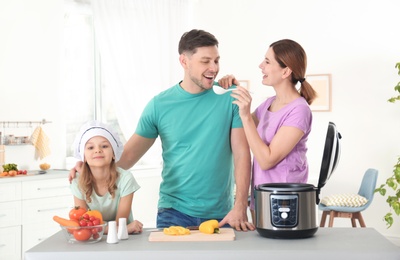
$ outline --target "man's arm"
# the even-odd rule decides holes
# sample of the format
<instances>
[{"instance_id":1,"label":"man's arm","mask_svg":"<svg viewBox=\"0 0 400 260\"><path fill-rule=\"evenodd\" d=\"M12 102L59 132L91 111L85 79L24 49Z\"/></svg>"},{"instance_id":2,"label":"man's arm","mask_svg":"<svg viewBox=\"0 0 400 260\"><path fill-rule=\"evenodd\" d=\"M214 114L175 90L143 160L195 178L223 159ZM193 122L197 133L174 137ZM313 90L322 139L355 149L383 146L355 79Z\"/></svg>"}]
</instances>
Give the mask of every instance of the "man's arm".
<instances>
[{"instance_id":1,"label":"man's arm","mask_svg":"<svg viewBox=\"0 0 400 260\"><path fill-rule=\"evenodd\" d=\"M120 159L117 163L118 166L124 169L129 169L138 162L143 155L147 152L154 143L156 139L154 138L147 138L140 136L136 134L133 134L126 144L124 145L124 149Z\"/></svg>"},{"instance_id":2,"label":"man's arm","mask_svg":"<svg viewBox=\"0 0 400 260\"><path fill-rule=\"evenodd\" d=\"M124 144L124 149L120 159L117 163L117 166L127 170L137 163L140 159L148 150L154 143L156 139L142 137L134 133L125 145ZM76 177L76 173L82 169L83 163L84 162L78 161L75 166L75 167L70 170L68 178L70 183Z\"/></svg>"},{"instance_id":3,"label":"man's arm","mask_svg":"<svg viewBox=\"0 0 400 260\"><path fill-rule=\"evenodd\" d=\"M254 225L248 222L247 214L248 200L248 196L250 184L251 166L251 158L250 151L243 128L233 128L231 134L231 142L234 160L234 172L236 187L236 193L234 207L225 217L220 223L220 227L227 223L234 228L239 231L240 230L247 231L248 229L253 230L255 229Z\"/></svg>"}]
</instances>

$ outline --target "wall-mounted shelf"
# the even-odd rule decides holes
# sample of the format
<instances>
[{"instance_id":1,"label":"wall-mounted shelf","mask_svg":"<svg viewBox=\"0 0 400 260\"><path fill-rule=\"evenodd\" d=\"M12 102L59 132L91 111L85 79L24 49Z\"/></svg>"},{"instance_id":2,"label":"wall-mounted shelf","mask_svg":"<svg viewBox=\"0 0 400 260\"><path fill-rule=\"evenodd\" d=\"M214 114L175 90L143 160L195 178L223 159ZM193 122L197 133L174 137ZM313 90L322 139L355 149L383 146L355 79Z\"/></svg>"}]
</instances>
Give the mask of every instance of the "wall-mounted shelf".
<instances>
[{"instance_id":1,"label":"wall-mounted shelf","mask_svg":"<svg viewBox=\"0 0 400 260\"><path fill-rule=\"evenodd\" d=\"M5 128L13 128L26 127L30 127L47 124L47 123L51 123L51 121L47 121L46 119L42 119L41 121L0 121L0 127Z\"/></svg>"},{"instance_id":2,"label":"wall-mounted shelf","mask_svg":"<svg viewBox=\"0 0 400 260\"><path fill-rule=\"evenodd\" d=\"M12 145L27 145L31 144L30 140L28 135L27 137L27 133L24 133L23 136L14 136L15 132L18 132L16 128L28 128L37 127L52 122L45 119L40 120L42 121L0 121L0 129L3 129L3 134L1 130L0 133L0 145L7 145L11 146ZM12 134L7 134L6 136L4 129L11 129Z\"/></svg>"}]
</instances>

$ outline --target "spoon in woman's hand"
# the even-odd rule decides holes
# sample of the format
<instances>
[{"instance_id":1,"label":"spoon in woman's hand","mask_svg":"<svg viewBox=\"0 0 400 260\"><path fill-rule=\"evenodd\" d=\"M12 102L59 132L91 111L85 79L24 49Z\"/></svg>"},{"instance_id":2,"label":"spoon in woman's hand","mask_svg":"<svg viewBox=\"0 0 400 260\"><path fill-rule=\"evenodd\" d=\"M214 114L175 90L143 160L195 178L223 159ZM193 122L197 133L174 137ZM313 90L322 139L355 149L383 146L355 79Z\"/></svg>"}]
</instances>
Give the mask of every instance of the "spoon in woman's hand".
<instances>
[{"instance_id":1,"label":"spoon in woman's hand","mask_svg":"<svg viewBox=\"0 0 400 260\"><path fill-rule=\"evenodd\" d=\"M214 85L213 88L213 90L216 94L221 95L233 90L236 89L236 85L232 85L233 88L227 89L225 89L217 85Z\"/></svg>"},{"instance_id":2,"label":"spoon in woman's hand","mask_svg":"<svg viewBox=\"0 0 400 260\"><path fill-rule=\"evenodd\" d=\"M213 86L213 90L217 95L221 95L236 89L236 85L232 85L233 88L225 89L217 85L215 85ZM253 92L249 91L247 91L251 94L253 94Z\"/></svg>"}]
</instances>

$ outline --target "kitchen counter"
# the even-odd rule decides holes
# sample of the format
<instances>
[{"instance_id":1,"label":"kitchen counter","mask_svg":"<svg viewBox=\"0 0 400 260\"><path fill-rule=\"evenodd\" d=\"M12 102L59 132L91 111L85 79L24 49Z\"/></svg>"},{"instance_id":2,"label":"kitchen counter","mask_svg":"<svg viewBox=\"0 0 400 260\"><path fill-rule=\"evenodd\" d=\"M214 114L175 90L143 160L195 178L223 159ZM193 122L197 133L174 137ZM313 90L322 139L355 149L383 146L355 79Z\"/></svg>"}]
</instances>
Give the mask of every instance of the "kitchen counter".
<instances>
[{"instance_id":1,"label":"kitchen counter","mask_svg":"<svg viewBox=\"0 0 400 260\"><path fill-rule=\"evenodd\" d=\"M148 242L149 230L145 229L143 233L138 235L130 235L128 240L123 240L116 244L107 244L105 235L100 242L93 244L69 244L61 231L52 236L36 246L25 252L25 260L42 260L101 259L116 259L120 260L129 259L251 259L258 257L265 259L277 259L281 260L306 259L331 260L344 259L395 259L400 260L400 249L373 228L319 228L317 232L313 237L304 239L273 239L261 237L257 231L241 232L235 232L237 238L233 241L203 242Z\"/></svg>"},{"instance_id":2,"label":"kitchen counter","mask_svg":"<svg viewBox=\"0 0 400 260\"><path fill-rule=\"evenodd\" d=\"M17 175L13 177L5 176L7 177L0 177L0 184L3 183L19 182L23 181L42 180L52 179L63 178L68 182L68 180L69 170L57 169L51 169L46 171L46 173L42 174L39 173L39 170L29 171L28 171L27 175Z\"/></svg>"},{"instance_id":3,"label":"kitchen counter","mask_svg":"<svg viewBox=\"0 0 400 260\"><path fill-rule=\"evenodd\" d=\"M15 260L20 260L24 252L51 236L61 229L55 225L52 219L53 215L67 216L74 203L69 186L67 170L49 170L44 174L39 174L38 171L29 171L27 175L18 175L14 177L0 177L0 259Z\"/></svg>"}]
</instances>

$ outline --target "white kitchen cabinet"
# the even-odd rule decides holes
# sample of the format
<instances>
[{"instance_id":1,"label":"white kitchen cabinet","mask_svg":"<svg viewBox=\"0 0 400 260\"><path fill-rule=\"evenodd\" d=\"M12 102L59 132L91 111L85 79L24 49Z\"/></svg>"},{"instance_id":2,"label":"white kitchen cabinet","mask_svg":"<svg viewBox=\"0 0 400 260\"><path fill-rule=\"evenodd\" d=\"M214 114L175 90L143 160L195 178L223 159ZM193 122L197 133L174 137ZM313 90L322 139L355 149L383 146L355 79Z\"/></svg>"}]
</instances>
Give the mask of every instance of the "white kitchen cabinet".
<instances>
[{"instance_id":1,"label":"white kitchen cabinet","mask_svg":"<svg viewBox=\"0 0 400 260\"><path fill-rule=\"evenodd\" d=\"M54 215L66 217L74 204L72 195L69 188L68 175L68 171L48 171L48 174L0 178L0 260L21 260L24 256L24 252L60 230L58 224L52 220Z\"/></svg>"},{"instance_id":2,"label":"white kitchen cabinet","mask_svg":"<svg viewBox=\"0 0 400 260\"><path fill-rule=\"evenodd\" d=\"M4 227L0 228L0 259L3 260L20 260L21 258L21 226L20 225L16 226Z\"/></svg>"},{"instance_id":3,"label":"white kitchen cabinet","mask_svg":"<svg viewBox=\"0 0 400 260\"><path fill-rule=\"evenodd\" d=\"M12 183L6 184L0 183L0 260L17 260L21 259L21 200L21 183Z\"/></svg>"},{"instance_id":4,"label":"white kitchen cabinet","mask_svg":"<svg viewBox=\"0 0 400 260\"><path fill-rule=\"evenodd\" d=\"M59 179L54 179L22 182L22 215L30 217L22 218L23 232L23 239L22 248L24 252L60 230L60 228L58 224L52 220L53 216L56 215L63 217L67 217L69 212L73 206L74 201L69 188L69 183L67 177Z\"/></svg>"},{"instance_id":5,"label":"white kitchen cabinet","mask_svg":"<svg viewBox=\"0 0 400 260\"><path fill-rule=\"evenodd\" d=\"M19 201L11 201L9 202L4 202L0 203L0 227L5 227L16 226L21 225L21 202Z\"/></svg>"},{"instance_id":6,"label":"white kitchen cabinet","mask_svg":"<svg viewBox=\"0 0 400 260\"><path fill-rule=\"evenodd\" d=\"M2 183L0 179L0 202L13 201L17 201L21 200L21 184L20 182Z\"/></svg>"}]
</instances>

